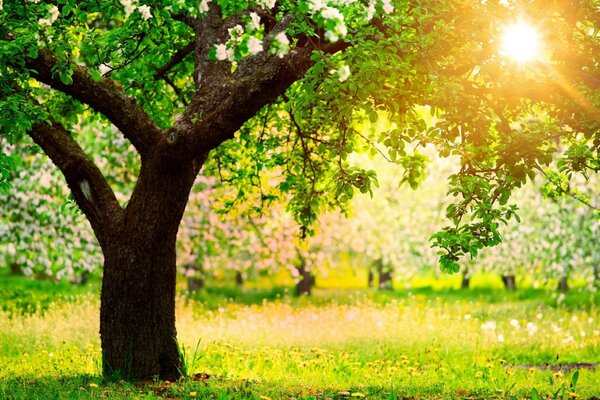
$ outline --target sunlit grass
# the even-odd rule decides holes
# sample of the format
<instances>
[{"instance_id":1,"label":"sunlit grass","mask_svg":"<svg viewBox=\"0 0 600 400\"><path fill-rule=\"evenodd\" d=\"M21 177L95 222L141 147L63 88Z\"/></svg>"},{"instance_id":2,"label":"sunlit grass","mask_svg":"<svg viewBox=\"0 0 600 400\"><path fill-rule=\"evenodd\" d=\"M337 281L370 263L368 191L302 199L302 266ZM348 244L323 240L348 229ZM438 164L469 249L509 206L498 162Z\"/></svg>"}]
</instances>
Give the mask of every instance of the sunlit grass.
<instances>
[{"instance_id":1,"label":"sunlit grass","mask_svg":"<svg viewBox=\"0 0 600 400\"><path fill-rule=\"evenodd\" d=\"M341 291L334 293L318 291L315 299L291 299L285 296L263 304L242 305L229 301L213 309L203 307L193 300L181 298L177 306L179 338L186 350L187 365L191 373L206 372L210 377L204 380L188 379L170 387L140 386L123 383L104 384L100 376L100 350L98 334L98 301L87 295L73 301L57 301L44 310L30 313L0 312L0 397L31 398L143 398L169 397L190 398L189 393L195 391L199 397L212 395L217 398L259 399L261 395L272 398L344 398L354 394L386 399L407 396L423 398L460 398L469 395L504 398L508 392L527 399L532 388L548 394L569 383L573 372L553 373L543 365L567 362L600 362L600 340L599 313L593 304L575 311L543 301L538 301L494 291L450 292L439 298L434 290L413 292L386 293ZM583 398L600 395L600 371L581 370L576 392Z\"/></svg>"}]
</instances>

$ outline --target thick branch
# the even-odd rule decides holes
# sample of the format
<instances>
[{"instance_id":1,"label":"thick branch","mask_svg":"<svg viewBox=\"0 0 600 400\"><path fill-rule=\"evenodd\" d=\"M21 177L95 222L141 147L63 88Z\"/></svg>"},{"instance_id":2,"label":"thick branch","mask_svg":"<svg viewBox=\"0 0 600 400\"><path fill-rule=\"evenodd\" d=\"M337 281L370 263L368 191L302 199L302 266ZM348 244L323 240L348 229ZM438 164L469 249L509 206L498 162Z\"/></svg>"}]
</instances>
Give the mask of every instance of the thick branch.
<instances>
[{"instance_id":1,"label":"thick branch","mask_svg":"<svg viewBox=\"0 0 600 400\"><path fill-rule=\"evenodd\" d=\"M77 203L90 222L101 245L105 242L122 216L122 210L111 188L98 168L85 153L64 127L57 123L50 125L46 123L38 123L28 132L35 143L39 145L52 161L63 173Z\"/></svg>"},{"instance_id":2,"label":"thick branch","mask_svg":"<svg viewBox=\"0 0 600 400\"><path fill-rule=\"evenodd\" d=\"M27 67L34 70L32 76L55 89L59 90L103 114L114 124L143 156L161 140L162 130L157 126L143 109L127 96L118 83L108 78L103 78L98 82L94 81L86 69L80 66L75 67L72 77L73 82L69 85L64 84L59 78L52 73L52 69L58 64L58 58L52 53L48 51L42 51L36 59L27 59Z\"/></svg>"},{"instance_id":3,"label":"thick branch","mask_svg":"<svg viewBox=\"0 0 600 400\"><path fill-rule=\"evenodd\" d=\"M318 44L308 40L291 50L289 54L282 58L263 52L241 60L235 72L231 75L228 62L209 62L205 57L206 48L202 44L197 47L198 66L201 66L196 94L183 116L169 132L168 148L162 151L172 160L187 160L215 148L224 141L232 137L239 128L265 105L274 101L281 95L296 81L302 77L315 62L311 59L311 54ZM212 39L212 43L219 42L218 38L227 33L219 14L215 13L203 20L203 25L209 32L204 35ZM266 41L270 40L278 33L285 30L292 18L285 18L272 31ZM335 52L348 48L348 44L337 45L318 50Z\"/></svg>"}]
</instances>

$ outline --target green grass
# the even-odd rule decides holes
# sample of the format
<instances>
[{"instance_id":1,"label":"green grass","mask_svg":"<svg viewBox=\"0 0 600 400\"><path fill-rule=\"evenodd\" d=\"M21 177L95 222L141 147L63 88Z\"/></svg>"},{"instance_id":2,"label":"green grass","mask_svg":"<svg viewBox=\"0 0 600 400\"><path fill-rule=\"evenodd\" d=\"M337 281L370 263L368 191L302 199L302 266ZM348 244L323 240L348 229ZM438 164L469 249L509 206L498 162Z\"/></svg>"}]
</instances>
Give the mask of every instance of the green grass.
<instances>
[{"instance_id":1,"label":"green grass","mask_svg":"<svg viewBox=\"0 0 600 400\"><path fill-rule=\"evenodd\" d=\"M191 374L204 373L172 384L153 382L134 384L123 382L105 382L100 375L97 284L89 289L27 281L22 278L7 278L0 280L0 399L120 399L193 398L228 399L359 399L363 394L367 399L532 398L533 388L546 400L563 388L556 398L569 398L570 393L582 399L600 397L600 370L579 369L579 379L574 390L569 387L575 370L554 372L544 366L580 362L600 363L600 313L596 305L599 297L575 291L560 302L552 292L528 289L506 294L504 290L480 288L466 291L449 289L418 288L388 292L318 289L313 298L289 298L284 288L256 289L212 289L194 296L181 296L177 306L177 322L180 341L185 349L187 367ZM46 299L43 307L35 305L37 299Z\"/></svg>"}]
</instances>

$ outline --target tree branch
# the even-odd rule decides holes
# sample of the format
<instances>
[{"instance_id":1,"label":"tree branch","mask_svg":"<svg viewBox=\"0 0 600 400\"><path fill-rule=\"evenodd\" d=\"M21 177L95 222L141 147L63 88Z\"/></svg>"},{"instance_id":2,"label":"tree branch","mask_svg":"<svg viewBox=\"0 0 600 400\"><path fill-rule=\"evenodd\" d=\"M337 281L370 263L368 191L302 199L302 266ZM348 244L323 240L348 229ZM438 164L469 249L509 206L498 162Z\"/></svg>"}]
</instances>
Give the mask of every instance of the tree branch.
<instances>
[{"instance_id":1,"label":"tree branch","mask_svg":"<svg viewBox=\"0 0 600 400\"><path fill-rule=\"evenodd\" d=\"M167 63L157 69L154 78L156 80L163 79L170 70L172 68L183 60L187 56L193 52L195 48L195 43L192 41L187 45L183 48L178 50L171 58Z\"/></svg>"},{"instance_id":2,"label":"tree branch","mask_svg":"<svg viewBox=\"0 0 600 400\"><path fill-rule=\"evenodd\" d=\"M64 175L78 205L87 217L91 224L101 245L107 240L122 215L122 210L111 188L98 168L85 153L64 127L54 121L51 125L44 123L38 123L34 125L28 134L43 150Z\"/></svg>"},{"instance_id":3,"label":"tree branch","mask_svg":"<svg viewBox=\"0 0 600 400\"><path fill-rule=\"evenodd\" d=\"M58 57L49 51L42 51L36 59L27 58L27 67L33 70L32 77L58 90L91 107L95 110L105 115L122 133L131 142L141 155L144 155L158 143L163 135L163 131L155 124L142 107L136 104L132 99L127 96L118 83L108 78L103 78L98 82L94 81L85 67L75 66L72 77L73 83L68 85L62 82L52 71L59 63Z\"/></svg>"}]
</instances>

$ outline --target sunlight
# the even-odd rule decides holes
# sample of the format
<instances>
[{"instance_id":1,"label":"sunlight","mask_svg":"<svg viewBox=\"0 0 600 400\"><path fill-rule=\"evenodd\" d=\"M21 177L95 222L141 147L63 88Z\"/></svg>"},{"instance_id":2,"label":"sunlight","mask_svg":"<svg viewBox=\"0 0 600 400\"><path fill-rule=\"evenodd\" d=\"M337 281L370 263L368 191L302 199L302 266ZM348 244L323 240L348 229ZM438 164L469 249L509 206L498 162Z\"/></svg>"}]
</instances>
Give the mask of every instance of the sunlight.
<instances>
[{"instance_id":1,"label":"sunlight","mask_svg":"<svg viewBox=\"0 0 600 400\"><path fill-rule=\"evenodd\" d=\"M520 21L505 27L502 39L501 50L501 54L505 55L520 63L525 63L539 58L540 52L540 43L538 31L530 25L522 21Z\"/></svg>"}]
</instances>

